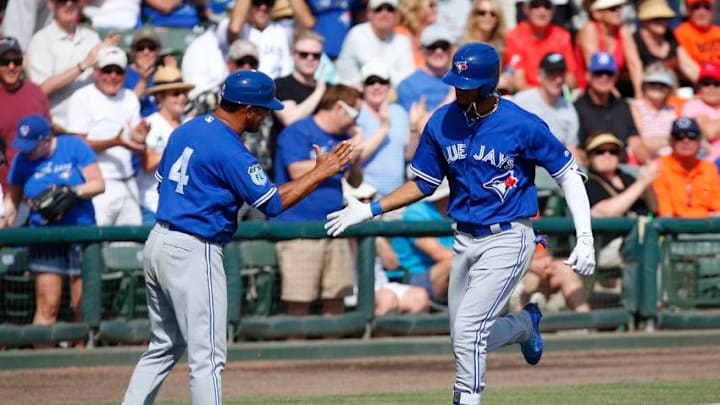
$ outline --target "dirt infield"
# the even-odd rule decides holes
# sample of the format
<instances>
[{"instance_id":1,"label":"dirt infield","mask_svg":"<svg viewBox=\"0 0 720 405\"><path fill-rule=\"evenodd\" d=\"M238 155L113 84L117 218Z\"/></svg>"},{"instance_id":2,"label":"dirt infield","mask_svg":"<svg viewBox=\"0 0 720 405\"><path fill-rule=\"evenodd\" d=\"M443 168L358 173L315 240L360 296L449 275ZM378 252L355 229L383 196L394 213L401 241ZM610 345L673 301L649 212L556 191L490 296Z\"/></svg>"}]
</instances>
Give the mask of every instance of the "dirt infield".
<instances>
[{"instance_id":1,"label":"dirt infield","mask_svg":"<svg viewBox=\"0 0 720 405\"><path fill-rule=\"evenodd\" d=\"M229 397L264 395L316 395L373 393L444 389L452 386L454 373L452 358L445 356L427 357L400 357L353 360L273 362L231 362L224 372L224 394ZM720 351L717 346L705 347L608 350L585 352L548 352L537 367L526 366L520 354L501 353L489 355L487 383L489 387L597 383L643 381L669 381L718 378L720 374ZM3 404L40 404L97 401L120 402L133 368L126 366L0 371L0 391ZM183 363L170 376L161 389L160 399L188 399L187 366Z\"/></svg>"}]
</instances>

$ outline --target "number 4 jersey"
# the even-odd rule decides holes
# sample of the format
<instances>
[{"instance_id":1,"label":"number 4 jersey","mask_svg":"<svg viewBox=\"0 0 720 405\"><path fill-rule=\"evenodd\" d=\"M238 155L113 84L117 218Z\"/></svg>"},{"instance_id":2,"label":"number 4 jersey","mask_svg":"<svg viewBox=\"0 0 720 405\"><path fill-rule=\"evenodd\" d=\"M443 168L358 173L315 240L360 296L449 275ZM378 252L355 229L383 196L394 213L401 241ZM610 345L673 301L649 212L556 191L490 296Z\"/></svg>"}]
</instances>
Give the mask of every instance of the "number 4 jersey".
<instances>
[{"instance_id":1,"label":"number 4 jersey","mask_svg":"<svg viewBox=\"0 0 720 405\"><path fill-rule=\"evenodd\" d=\"M244 201L272 216L279 210L280 200L276 188L234 131L212 115L202 115L176 128L170 137L155 175L160 183L158 188L159 201L156 219L169 224L176 229L212 242L221 243L229 241L236 230L238 209Z\"/></svg>"}]
</instances>

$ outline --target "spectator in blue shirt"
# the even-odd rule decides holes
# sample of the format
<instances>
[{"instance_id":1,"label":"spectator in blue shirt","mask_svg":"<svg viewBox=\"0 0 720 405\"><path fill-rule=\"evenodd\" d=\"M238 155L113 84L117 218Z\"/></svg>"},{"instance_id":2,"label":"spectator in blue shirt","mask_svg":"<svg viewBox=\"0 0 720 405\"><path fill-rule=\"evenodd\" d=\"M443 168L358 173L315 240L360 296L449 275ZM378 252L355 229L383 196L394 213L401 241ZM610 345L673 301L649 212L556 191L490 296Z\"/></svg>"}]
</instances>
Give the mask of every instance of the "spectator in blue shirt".
<instances>
[{"instance_id":1,"label":"spectator in blue shirt","mask_svg":"<svg viewBox=\"0 0 720 405\"><path fill-rule=\"evenodd\" d=\"M276 244L282 281L281 299L287 303L287 310L290 315L304 315L308 313L311 303L319 297L322 301L322 314L338 314L344 311L343 298L352 294L354 279L354 264L349 242L347 238L331 238L322 240L300 239L281 241ZM361 94L357 89L343 85L329 86L319 103L317 112L313 115L290 124L279 134L278 149L275 159L275 181L278 186L298 178L314 167L316 157L313 146L317 144L323 152L328 151L344 140L351 139L349 133L355 125L361 104ZM329 213L342 208L343 196L341 179L345 174L349 184L356 187L363 181L360 162L357 155L345 173L341 172L323 182L302 200L272 220L283 222L310 221L324 221Z\"/></svg>"},{"instance_id":2,"label":"spectator in blue shirt","mask_svg":"<svg viewBox=\"0 0 720 405\"><path fill-rule=\"evenodd\" d=\"M58 219L43 218L37 211L32 210L29 217L29 227L54 226L95 225L95 215L91 198L104 192L104 183L95 154L83 140L69 135L55 137L48 119L38 115L28 115L17 123L17 138L13 142L13 146L20 151L13 161L8 179L10 185L6 216L8 223L13 223L19 205L23 198L32 198L52 187L69 187L77 198L73 206ZM28 254L28 267L36 276L36 312L32 324L47 325L55 322L60 306L63 277L70 277L71 287L71 307L75 313L75 321L80 319L79 307L82 291L81 260L85 245L76 243L69 244L31 245Z\"/></svg>"},{"instance_id":3,"label":"spectator in blue shirt","mask_svg":"<svg viewBox=\"0 0 720 405\"><path fill-rule=\"evenodd\" d=\"M395 237L392 242L398 257L400 265L408 270L410 274L409 284L422 287L427 291L433 301L442 304L447 303L447 295L452 258L453 235L443 237ZM439 221L447 218L447 211L450 189L446 178L432 195L407 207L402 217L403 221Z\"/></svg>"}]
</instances>

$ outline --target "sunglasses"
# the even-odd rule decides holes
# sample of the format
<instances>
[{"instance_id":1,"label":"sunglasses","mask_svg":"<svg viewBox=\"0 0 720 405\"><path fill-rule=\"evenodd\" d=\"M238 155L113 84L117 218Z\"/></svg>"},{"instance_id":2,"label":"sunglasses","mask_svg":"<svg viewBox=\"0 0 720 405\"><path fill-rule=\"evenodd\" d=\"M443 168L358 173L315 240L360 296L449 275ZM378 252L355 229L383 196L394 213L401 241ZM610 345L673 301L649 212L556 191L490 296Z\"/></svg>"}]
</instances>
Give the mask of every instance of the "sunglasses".
<instances>
[{"instance_id":1,"label":"sunglasses","mask_svg":"<svg viewBox=\"0 0 720 405\"><path fill-rule=\"evenodd\" d=\"M596 71L598 72L593 72L590 74L594 77L600 77L605 76L612 77L616 74L615 73L608 71Z\"/></svg>"},{"instance_id":2,"label":"sunglasses","mask_svg":"<svg viewBox=\"0 0 720 405\"><path fill-rule=\"evenodd\" d=\"M0 66L8 66L12 63L16 66L21 66L23 62L23 57L21 56L17 56L19 57L11 58L0 58Z\"/></svg>"},{"instance_id":3,"label":"sunglasses","mask_svg":"<svg viewBox=\"0 0 720 405\"><path fill-rule=\"evenodd\" d=\"M490 10L474 10L472 15L484 17L489 16L494 18L496 15L494 11Z\"/></svg>"},{"instance_id":4,"label":"sunglasses","mask_svg":"<svg viewBox=\"0 0 720 405\"><path fill-rule=\"evenodd\" d=\"M441 40L433 43L425 47L428 51L433 52L439 49L446 52L450 49L450 43L446 41Z\"/></svg>"},{"instance_id":5,"label":"sunglasses","mask_svg":"<svg viewBox=\"0 0 720 405\"><path fill-rule=\"evenodd\" d=\"M689 132L685 131L687 132L676 132L671 134L671 137L675 140L684 140L682 139L698 140L701 136L701 134L696 132Z\"/></svg>"},{"instance_id":6,"label":"sunglasses","mask_svg":"<svg viewBox=\"0 0 720 405\"><path fill-rule=\"evenodd\" d=\"M81 1L79 0L54 0L55 3L59 4L64 5L68 3L77 4Z\"/></svg>"},{"instance_id":7,"label":"sunglasses","mask_svg":"<svg viewBox=\"0 0 720 405\"><path fill-rule=\"evenodd\" d=\"M251 3L254 6L258 7L264 5L265 5L269 8L270 8L274 7L275 1L276 0L252 0Z\"/></svg>"},{"instance_id":8,"label":"sunglasses","mask_svg":"<svg viewBox=\"0 0 720 405\"><path fill-rule=\"evenodd\" d=\"M688 7L692 10L700 10L698 9L711 10L712 8L712 3L708 2L699 2L701 3L697 3L690 6Z\"/></svg>"},{"instance_id":9,"label":"sunglasses","mask_svg":"<svg viewBox=\"0 0 720 405\"><path fill-rule=\"evenodd\" d=\"M602 10L603 11L618 12L622 7L622 5L614 5L616 6L609 7Z\"/></svg>"},{"instance_id":10,"label":"sunglasses","mask_svg":"<svg viewBox=\"0 0 720 405\"><path fill-rule=\"evenodd\" d=\"M390 80L383 79L377 76L370 76L364 81L364 85L367 86L372 86L376 84L386 85L390 85Z\"/></svg>"},{"instance_id":11,"label":"sunglasses","mask_svg":"<svg viewBox=\"0 0 720 405\"><path fill-rule=\"evenodd\" d=\"M528 6L532 9L537 8L541 8L552 9L553 5L551 1L547 0L533 0L529 2Z\"/></svg>"},{"instance_id":12,"label":"sunglasses","mask_svg":"<svg viewBox=\"0 0 720 405\"><path fill-rule=\"evenodd\" d=\"M698 81L698 85L701 87L706 87L710 86L715 87L720 87L720 81L719 81L712 79L702 79Z\"/></svg>"},{"instance_id":13,"label":"sunglasses","mask_svg":"<svg viewBox=\"0 0 720 405\"><path fill-rule=\"evenodd\" d=\"M124 75L126 71L122 68L118 66L113 65L109 65L104 67L100 69L103 74L109 75L114 73L119 76Z\"/></svg>"},{"instance_id":14,"label":"sunglasses","mask_svg":"<svg viewBox=\"0 0 720 405\"><path fill-rule=\"evenodd\" d=\"M339 105L342 107L352 120L356 120L359 115L359 111L344 101L342 100L338 100Z\"/></svg>"},{"instance_id":15,"label":"sunglasses","mask_svg":"<svg viewBox=\"0 0 720 405\"><path fill-rule=\"evenodd\" d=\"M386 12L394 13L396 10L397 9L393 6L389 4L383 4L372 10L376 13L379 13L383 11L388 11Z\"/></svg>"},{"instance_id":16,"label":"sunglasses","mask_svg":"<svg viewBox=\"0 0 720 405\"><path fill-rule=\"evenodd\" d=\"M259 66L259 60L255 57L251 55L248 55L234 60L234 63L239 67L245 66L249 66L255 69Z\"/></svg>"},{"instance_id":17,"label":"sunglasses","mask_svg":"<svg viewBox=\"0 0 720 405\"><path fill-rule=\"evenodd\" d=\"M145 43L140 43L135 46L135 51L140 52L147 50L152 51L156 51L158 48L156 44L152 42L143 42Z\"/></svg>"},{"instance_id":18,"label":"sunglasses","mask_svg":"<svg viewBox=\"0 0 720 405\"><path fill-rule=\"evenodd\" d=\"M315 60L319 60L321 58L322 54L321 52L309 52L294 50L301 59L306 59L310 57Z\"/></svg>"},{"instance_id":19,"label":"sunglasses","mask_svg":"<svg viewBox=\"0 0 720 405\"><path fill-rule=\"evenodd\" d=\"M592 151L593 156L598 156L606 154L610 154L614 156L619 156L620 154L620 149L615 147L609 147L605 148L599 148Z\"/></svg>"}]
</instances>

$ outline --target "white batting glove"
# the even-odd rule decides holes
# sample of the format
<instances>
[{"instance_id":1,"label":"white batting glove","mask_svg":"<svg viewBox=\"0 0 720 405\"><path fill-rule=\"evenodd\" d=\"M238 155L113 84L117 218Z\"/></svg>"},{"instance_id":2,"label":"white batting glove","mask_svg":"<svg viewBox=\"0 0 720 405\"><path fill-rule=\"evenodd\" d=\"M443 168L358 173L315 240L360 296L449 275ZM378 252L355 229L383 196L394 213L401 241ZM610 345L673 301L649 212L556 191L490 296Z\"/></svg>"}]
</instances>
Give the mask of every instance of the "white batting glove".
<instances>
[{"instance_id":1,"label":"white batting glove","mask_svg":"<svg viewBox=\"0 0 720 405\"><path fill-rule=\"evenodd\" d=\"M347 228L353 225L358 224L373 217L369 203L363 203L351 196L346 197L348 203L346 207L340 210L331 213L327 215L327 221L324 227L327 234L334 237L342 233Z\"/></svg>"},{"instance_id":2,"label":"white batting glove","mask_svg":"<svg viewBox=\"0 0 720 405\"><path fill-rule=\"evenodd\" d=\"M595 261L594 240L592 235L578 235L576 245L568 259L564 261L565 264L570 265L575 272L583 276L591 276L594 272L596 263Z\"/></svg>"}]
</instances>

